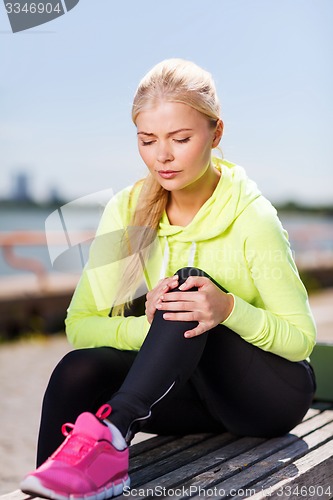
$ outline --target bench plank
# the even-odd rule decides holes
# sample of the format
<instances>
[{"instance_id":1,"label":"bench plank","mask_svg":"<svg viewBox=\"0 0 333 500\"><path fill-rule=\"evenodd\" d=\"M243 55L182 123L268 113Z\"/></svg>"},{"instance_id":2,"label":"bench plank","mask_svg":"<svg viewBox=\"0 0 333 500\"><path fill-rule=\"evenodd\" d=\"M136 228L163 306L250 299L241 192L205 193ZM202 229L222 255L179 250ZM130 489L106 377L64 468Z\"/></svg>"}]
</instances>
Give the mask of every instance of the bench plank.
<instances>
[{"instance_id":1,"label":"bench plank","mask_svg":"<svg viewBox=\"0 0 333 500\"><path fill-rule=\"evenodd\" d=\"M140 486L143 484L149 483L153 480L157 479L158 484L160 481L162 476L169 472L173 473L183 466L189 463L192 463L194 457L198 458L202 456L206 457L206 455L213 452L215 456L221 446L224 448L226 444L232 442L230 446L234 446L235 437L228 433L214 436L192 446L181 449L178 448L176 453L173 454L161 459L161 460L157 458L156 461L149 466L140 469L136 471L132 471L132 467L130 464L130 474L132 486Z\"/></svg>"},{"instance_id":2,"label":"bench plank","mask_svg":"<svg viewBox=\"0 0 333 500\"><path fill-rule=\"evenodd\" d=\"M299 498L320 498L328 500L333 498L333 440L312 451L293 463L262 481L250 487L256 491L250 498L256 500L266 498L277 499L282 497L294 500L299 500ZM248 498L244 496L233 497L238 499Z\"/></svg>"},{"instance_id":3,"label":"bench plank","mask_svg":"<svg viewBox=\"0 0 333 500\"><path fill-rule=\"evenodd\" d=\"M208 442L208 446L211 439L215 435L209 434L192 434L190 435L180 436L176 439L165 443L151 450L147 450L145 446L144 447L145 442L142 443L142 450L139 456L133 456L131 450L136 447L134 446L130 448L130 469L133 474L137 469L147 468L148 465L154 464L158 461L163 461L167 462L167 459L173 455L179 455L180 453L193 447L199 447L204 451ZM149 447L149 440L146 442ZM223 439L228 439L228 437L224 437Z\"/></svg>"},{"instance_id":4,"label":"bench plank","mask_svg":"<svg viewBox=\"0 0 333 500\"><path fill-rule=\"evenodd\" d=\"M319 444L324 443L332 439L333 431L333 423L331 423L321 429L310 434L298 440L287 447L255 463L250 467L246 466L245 469L238 472L235 469L235 474L225 481L215 482L213 484L218 490L225 491L225 495L210 496L210 499L215 500L228 497L228 493L242 489L248 489L260 479L263 479L284 468L288 465L317 447ZM333 452L332 440L328 444ZM228 464L228 469L232 472L232 464ZM296 470L294 462L292 468L295 474Z\"/></svg>"}]
</instances>

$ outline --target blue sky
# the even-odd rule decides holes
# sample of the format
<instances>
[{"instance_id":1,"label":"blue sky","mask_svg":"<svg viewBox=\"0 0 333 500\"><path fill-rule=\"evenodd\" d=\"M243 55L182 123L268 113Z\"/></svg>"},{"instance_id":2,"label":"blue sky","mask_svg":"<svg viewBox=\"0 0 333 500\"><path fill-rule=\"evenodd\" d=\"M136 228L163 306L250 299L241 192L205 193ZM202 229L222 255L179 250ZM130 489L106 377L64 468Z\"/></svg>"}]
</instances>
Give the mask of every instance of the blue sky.
<instances>
[{"instance_id":1,"label":"blue sky","mask_svg":"<svg viewBox=\"0 0 333 500\"><path fill-rule=\"evenodd\" d=\"M3 4L0 5L0 197L7 195L11 187L13 173L24 170L29 173L35 195L42 199L54 185L65 198L74 199L109 187L117 191L145 175L145 168L137 152L135 128L130 117L132 97L139 80L154 64L165 58L180 57L192 60L210 71L214 76L222 105L222 117L225 123L225 134L221 144L225 157L244 166L266 196L275 202L293 199L312 204L333 202L333 102L332 98L333 80L332 56L333 40L333 0L192 0L144 1L80 0L79 4L64 16L36 28L12 34Z\"/></svg>"}]
</instances>

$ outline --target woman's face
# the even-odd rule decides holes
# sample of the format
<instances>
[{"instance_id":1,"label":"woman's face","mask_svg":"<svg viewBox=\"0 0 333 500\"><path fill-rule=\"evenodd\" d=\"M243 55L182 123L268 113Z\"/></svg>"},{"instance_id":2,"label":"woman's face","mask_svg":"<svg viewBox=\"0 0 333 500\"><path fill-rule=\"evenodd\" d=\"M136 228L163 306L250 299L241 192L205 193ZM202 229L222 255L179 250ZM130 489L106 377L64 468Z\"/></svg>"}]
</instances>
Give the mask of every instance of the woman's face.
<instances>
[{"instance_id":1,"label":"woman's face","mask_svg":"<svg viewBox=\"0 0 333 500\"><path fill-rule=\"evenodd\" d=\"M200 180L204 181L208 171L213 169L211 162L211 150L219 144L223 129L222 124L216 128L212 126L210 121L202 114L193 108L182 103L168 102L162 102L156 106L140 112L136 120L139 152L143 160L154 177L166 190L171 191L183 190L195 185L200 185Z\"/></svg>"}]
</instances>

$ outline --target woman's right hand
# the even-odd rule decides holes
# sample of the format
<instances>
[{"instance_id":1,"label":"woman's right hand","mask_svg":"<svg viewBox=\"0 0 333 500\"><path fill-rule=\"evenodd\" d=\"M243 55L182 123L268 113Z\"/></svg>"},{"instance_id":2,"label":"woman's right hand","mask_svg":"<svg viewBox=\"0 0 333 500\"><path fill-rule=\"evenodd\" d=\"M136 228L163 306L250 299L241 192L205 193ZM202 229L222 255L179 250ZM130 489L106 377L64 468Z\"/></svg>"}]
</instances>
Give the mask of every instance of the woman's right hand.
<instances>
[{"instance_id":1,"label":"woman's right hand","mask_svg":"<svg viewBox=\"0 0 333 500\"><path fill-rule=\"evenodd\" d=\"M179 283L179 275L174 275L174 276L162 279L158 283L153 289L148 292L146 296L145 309L145 313L150 324L152 323L155 313L157 309L157 305L160 301L161 296L170 290L177 288Z\"/></svg>"}]
</instances>

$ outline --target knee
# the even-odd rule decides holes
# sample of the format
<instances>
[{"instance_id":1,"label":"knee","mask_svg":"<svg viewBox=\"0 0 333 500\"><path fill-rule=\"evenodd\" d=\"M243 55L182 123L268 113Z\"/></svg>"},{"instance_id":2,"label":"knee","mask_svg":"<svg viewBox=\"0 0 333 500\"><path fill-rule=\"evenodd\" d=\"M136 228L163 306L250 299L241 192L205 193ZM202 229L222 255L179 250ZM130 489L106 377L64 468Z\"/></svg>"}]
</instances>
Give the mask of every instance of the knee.
<instances>
[{"instance_id":1,"label":"knee","mask_svg":"<svg viewBox=\"0 0 333 500\"><path fill-rule=\"evenodd\" d=\"M179 277L179 284L182 284L188 278L191 276L201 276L209 278L211 277L204 271L199 268L193 267L183 267L185 268L180 268L176 273Z\"/></svg>"},{"instance_id":2,"label":"knee","mask_svg":"<svg viewBox=\"0 0 333 500\"><path fill-rule=\"evenodd\" d=\"M208 274L206 272L199 268L193 267L183 267L185 268L180 268L176 273L179 277L179 285L180 285L185 282L188 277L193 276L200 276L205 277L211 280L216 286L222 290L227 293L227 289L225 288L213 278Z\"/></svg>"}]
</instances>

